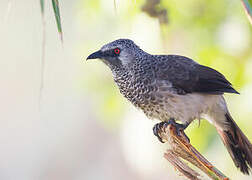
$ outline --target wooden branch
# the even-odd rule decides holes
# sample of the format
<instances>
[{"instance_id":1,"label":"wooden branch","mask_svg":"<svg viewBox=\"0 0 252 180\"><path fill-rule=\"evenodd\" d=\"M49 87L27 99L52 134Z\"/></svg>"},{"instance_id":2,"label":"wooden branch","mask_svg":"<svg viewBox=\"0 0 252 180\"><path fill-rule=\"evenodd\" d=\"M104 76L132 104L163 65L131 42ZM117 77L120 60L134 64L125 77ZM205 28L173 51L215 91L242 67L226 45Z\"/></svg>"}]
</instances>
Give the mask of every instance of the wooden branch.
<instances>
[{"instance_id":1,"label":"wooden branch","mask_svg":"<svg viewBox=\"0 0 252 180\"><path fill-rule=\"evenodd\" d=\"M216 168L205 158L191 145L187 138L187 137L183 131L180 131L178 135L176 127L172 124L167 125L169 126L164 126L158 133L164 142L168 142L171 146L171 147L164 155L165 158L182 174L189 179L194 180L199 180L202 178L199 173L194 170L188 166L185 162L180 159L181 158L189 162L198 168L202 171L210 178L214 180L229 180L229 178L227 177Z\"/></svg>"},{"instance_id":2,"label":"wooden branch","mask_svg":"<svg viewBox=\"0 0 252 180\"><path fill-rule=\"evenodd\" d=\"M246 13L251 24L252 24L252 1L250 0L241 0L242 2L242 4Z\"/></svg>"},{"instance_id":3,"label":"wooden branch","mask_svg":"<svg viewBox=\"0 0 252 180\"><path fill-rule=\"evenodd\" d=\"M168 22L167 9L163 8L160 5L159 7L160 3L160 0L146 0L144 5L143 5L141 9L142 9L142 11L146 13L151 17L158 18L160 24L168 24ZM156 7L158 6L159 8Z\"/></svg>"}]
</instances>

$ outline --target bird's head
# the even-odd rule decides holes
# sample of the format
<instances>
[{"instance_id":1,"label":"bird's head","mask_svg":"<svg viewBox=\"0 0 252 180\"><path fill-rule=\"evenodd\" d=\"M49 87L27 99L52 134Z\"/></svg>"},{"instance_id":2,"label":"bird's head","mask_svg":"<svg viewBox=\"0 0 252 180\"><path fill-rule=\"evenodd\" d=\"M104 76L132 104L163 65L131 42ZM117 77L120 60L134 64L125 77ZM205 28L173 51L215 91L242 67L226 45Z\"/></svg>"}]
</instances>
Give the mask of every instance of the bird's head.
<instances>
[{"instance_id":1,"label":"bird's head","mask_svg":"<svg viewBox=\"0 0 252 180\"><path fill-rule=\"evenodd\" d=\"M140 49L132 40L126 39L119 39L105 45L99 50L93 53L87 57L87 60L92 59L100 59L107 65L111 68L116 67L126 67L131 65L129 64L133 64L136 58L136 53L140 51Z\"/></svg>"}]
</instances>

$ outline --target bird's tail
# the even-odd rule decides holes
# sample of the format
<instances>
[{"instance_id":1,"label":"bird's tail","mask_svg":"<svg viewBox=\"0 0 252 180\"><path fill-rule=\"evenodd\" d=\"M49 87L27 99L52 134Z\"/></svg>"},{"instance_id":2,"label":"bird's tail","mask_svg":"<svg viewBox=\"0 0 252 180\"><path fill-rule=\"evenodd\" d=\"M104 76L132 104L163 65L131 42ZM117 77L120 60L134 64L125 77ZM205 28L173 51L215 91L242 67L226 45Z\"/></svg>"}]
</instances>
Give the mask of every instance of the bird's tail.
<instances>
[{"instance_id":1,"label":"bird's tail","mask_svg":"<svg viewBox=\"0 0 252 180\"><path fill-rule=\"evenodd\" d=\"M226 119L227 127L223 129L218 127L216 127L219 134L231 157L237 168L239 168L241 172L248 175L252 167L252 145L248 139L234 121L229 113L225 114Z\"/></svg>"}]
</instances>

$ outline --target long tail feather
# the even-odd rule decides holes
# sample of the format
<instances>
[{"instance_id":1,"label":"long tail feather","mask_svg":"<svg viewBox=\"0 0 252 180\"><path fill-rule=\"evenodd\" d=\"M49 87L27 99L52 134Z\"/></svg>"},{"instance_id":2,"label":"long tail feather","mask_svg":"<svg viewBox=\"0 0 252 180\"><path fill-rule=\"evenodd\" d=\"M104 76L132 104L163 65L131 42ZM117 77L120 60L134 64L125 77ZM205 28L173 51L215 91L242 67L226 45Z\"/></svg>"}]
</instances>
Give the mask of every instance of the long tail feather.
<instances>
[{"instance_id":1,"label":"long tail feather","mask_svg":"<svg viewBox=\"0 0 252 180\"><path fill-rule=\"evenodd\" d=\"M225 128L225 130L218 128L217 129L218 132L231 157L237 168L239 168L242 173L249 175L250 171L252 167L252 145L248 139L234 121L229 113L226 113L225 117L226 117L228 128Z\"/></svg>"}]
</instances>

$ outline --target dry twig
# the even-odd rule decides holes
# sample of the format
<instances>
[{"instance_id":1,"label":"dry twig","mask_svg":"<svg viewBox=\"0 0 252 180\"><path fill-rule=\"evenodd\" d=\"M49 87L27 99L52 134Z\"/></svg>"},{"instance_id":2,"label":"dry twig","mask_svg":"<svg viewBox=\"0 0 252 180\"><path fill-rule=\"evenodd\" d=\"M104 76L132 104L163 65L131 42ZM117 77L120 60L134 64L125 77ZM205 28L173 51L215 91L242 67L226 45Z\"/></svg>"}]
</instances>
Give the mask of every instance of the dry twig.
<instances>
[{"instance_id":1,"label":"dry twig","mask_svg":"<svg viewBox=\"0 0 252 180\"><path fill-rule=\"evenodd\" d=\"M190 143L186 137L187 137L183 131L182 131L178 134L177 135L177 130L175 126L172 124L167 125L169 126L165 126L158 132L163 141L167 142L171 145L171 149L167 150L167 151L164 155L165 158L182 174L189 179L194 180L200 180L201 178L200 174L188 166L185 162L180 159L181 158L189 162L200 169L202 171L208 176L212 179L217 180L229 180L229 178L227 177L216 168L197 151Z\"/></svg>"}]
</instances>

